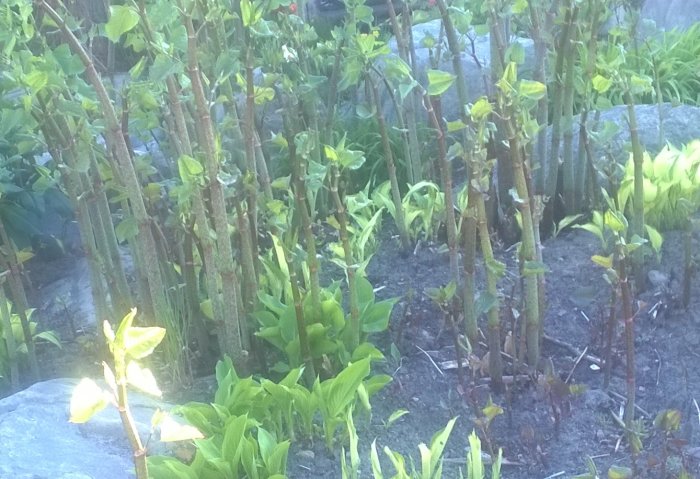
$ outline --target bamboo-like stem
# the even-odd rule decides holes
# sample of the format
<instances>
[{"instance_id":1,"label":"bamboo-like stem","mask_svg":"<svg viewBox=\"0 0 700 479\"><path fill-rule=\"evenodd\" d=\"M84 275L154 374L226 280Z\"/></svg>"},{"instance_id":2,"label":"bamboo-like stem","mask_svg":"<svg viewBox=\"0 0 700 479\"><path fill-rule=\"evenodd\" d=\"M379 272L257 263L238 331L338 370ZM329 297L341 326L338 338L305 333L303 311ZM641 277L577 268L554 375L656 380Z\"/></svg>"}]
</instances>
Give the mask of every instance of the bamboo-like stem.
<instances>
[{"instance_id":1,"label":"bamboo-like stem","mask_svg":"<svg viewBox=\"0 0 700 479\"><path fill-rule=\"evenodd\" d=\"M336 210L336 215L339 226L339 235L345 258L345 268L348 285L350 312L350 326L351 330L350 339L351 351L355 349L359 344L362 334L361 330L359 306L358 302L356 280L357 265L353 256L348 234L346 209L339 192L338 188L340 177L340 172L337 166L332 163L330 172L331 176L331 184L330 189Z\"/></svg>"},{"instance_id":2,"label":"bamboo-like stem","mask_svg":"<svg viewBox=\"0 0 700 479\"><path fill-rule=\"evenodd\" d=\"M137 479L148 479L147 452L140 438L136 423L131 412L128 401L126 370L126 360L124 353L120 352L115 355L115 366L116 384L117 388L116 395L117 408L132 451L132 455Z\"/></svg>"},{"instance_id":3,"label":"bamboo-like stem","mask_svg":"<svg viewBox=\"0 0 700 479\"><path fill-rule=\"evenodd\" d=\"M89 202L94 201L94 193L90 187L90 182L84 182L85 174L80 174L76 165L77 152L75 143L67 136L73 129L64 121L60 127L46 102L40 94L37 99L41 109L41 115L35 115L49 147L49 152L58 166L62 171L61 179L64 187L73 206L90 274L89 276L92 296L98 318L109 318L115 320L114 311L109 308L106 300L107 294L102 280L104 272L100 264L100 255L93 232L93 223L89 206Z\"/></svg>"},{"instance_id":4,"label":"bamboo-like stem","mask_svg":"<svg viewBox=\"0 0 700 479\"><path fill-rule=\"evenodd\" d=\"M396 167L392 152L384 115L381 109L380 99L378 89L372 78L370 73L366 73L366 79L371 89L373 101L376 111L376 117L381 140L391 188L392 199L396 213L396 225L398 230L402 248L404 252L408 252L411 248L409 236L405 220L405 215L396 172Z\"/></svg>"},{"instance_id":5,"label":"bamboo-like stem","mask_svg":"<svg viewBox=\"0 0 700 479\"><path fill-rule=\"evenodd\" d=\"M299 287L296 270L290 253L284 247L283 250L289 273L289 279L291 287L294 304L297 327L297 331L299 339L300 355L305 367L304 374L307 386L311 388L316 378L316 373L312 356L311 355L307 333L305 315L304 317L303 299Z\"/></svg>"},{"instance_id":6,"label":"bamboo-like stem","mask_svg":"<svg viewBox=\"0 0 700 479\"><path fill-rule=\"evenodd\" d=\"M473 345L477 344L479 334L475 303L475 273L476 251L477 217L477 209L476 202L479 195L473 183L474 175L474 167L471 155L470 141L465 127L462 139L465 156L465 162L468 172L468 179L467 183L468 195L467 206L463 213L463 226L458 233L463 234L462 241L456 240L464 245L463 262L464 277L462 300L466 336ZM453 70L456 77L456 86L460 107L460 119L466 126L471 123L466 113L466 106L468 102L468 95L461 57L461 44L444 0L437 0L436 4L440 12L449 49L451 53Z\"/></svg>"},{"instance_id":7,"label":"bamboo-like stem","mask_svg":"<svg viewBox=\"0 0 700 479\"><path fill-rule=\"evenodd\" d=\"M644 150L638 130L634 100L631 93L627 87L623 95L624 100L627 107L630 136L632 147L634 174L634 186L632 210L633 214L631 225L631 235L637 235L641 238L645 238L644 191L644 174L643 170ZM637 248L632 254L632 269L637 291L642 291L645 287L644 258L644 253L643 248Z\"/></svg>"},{"instance_id":8,"label":"bamboo-like stem","mask_svg":"<svg viewBox=\"0 0 700 479\"><path fill-rule=\"evenodd\" d=\"M247 175L245 183L247 206L247 214L250 225L249 229L251 250L250 254L253 260L253 267L257 272L258 244L257 234L258 230L257 205L258 177L257 173L255 149L255 100L254 67L253 47L251 43L250 32L245 31L245 71L246 91L244 140Z\"/></svg>"},{"instance_id":9,"label":"bamboo-like stem","mask_svg":"<svg viewBox=\"0 0 700 479\"><path fill-rule=\"evenodd\" d=\"M574 101L575 87L574 89L576 59L574 44L577 38L577 28L571 28L568 41L569 45L567 46L568 52L565 62L565 66L562 116L563 130L562 173L563 179L563 192L566 214L573 214L577 212L576 208L578 200L575 196L575 181L576 183L573 146L573 127ZM578 16L578 7L575 5L572 17L572 23Z\"/></svg>"},{"instance_id":10,"label":"bamboo-like stem","mask_svg":"<svg viewBox=\"0 0 700 479\"><path fill-rule=\"evenodd\" d=\"M306 185L306 178L307 170L306 161L303 155L298 155L296 151L296 144L294 140L293 123L289 115L289 109L293 107L289 104L283 114L285 133L289 150L289 157L292 168L292 184L296 211L300 213L301 227L307 254L307 260L309 271L310 292L313 310L320 315L320 282L319 278L320 266L317 255L316 240L312 227L312 219L308 207L308 197Z\"/></svg>"},{"instance_id":11,"label":"bamboo-like stem","mask_svg":"<svg viewBox=\"0 0 700 479\"><path fill-rule=\"evenodd\" d=\"M406 163L409 183L416 184L422 177L420 158L420 147L418 141L418 130L415 111L415 97L412 92L404 100L402 104L402 108L396 110L400 123L404 124L407 132L407 138L404 139L404 151L406 155ZM409 41L401 25L399 24L394 5L392 0L386 0L387 9L392 30L397 43L397 47L399 56L406 64L410 64L410 52L408 43ZM377 113L381 112L381 106L378 100L376 103Z\"/></svg>"},{"instance_id":12,"label":"bamboo-like stem","mask_svg":"<svg viewBox=\"0 0 700 479\"><path fill-rule=\"evenodd\" d=\"M597 194L598 188L590 183L588 190L585 185L590 182L587 166L590 164L587 153L588 130L587 125L589 113L594 105L595 94L592 88L592 79L595 74L598 50L598 36L604 8L600 0L590 1L589 9L584 15L589 22L588 37L585 51L587 61L584 67L584 73L583 77L586 85L582 109L580 113L578 154L575 162L574 211L579 211L596 203L590 192Z\"/></svg>"},{"instance_id":13,"label":"bamboo-like stem","mask_svg":"<svg viewBox=\"0 0 700 479\"><path fill-rule=\"evenodd\" d=\"M500 312L497 283L498 277L493 269L489 267L495 260L490 238L485 203L483 195L480 195L476 200L478 224L478 231L483 258L486 266L486 274L487 286L486 290L495 300L495 304L488 310L487 316L489 355L489 374L491 381L491 387L496 392L502 391L503 385L503 363L501 355L501 339Z\"/></svg>"},{"instance_id":14,"label":"bamboo-like stem","mask_svg":"<svg viewBox=\"0 0 700 479\"><path fill-rule=\"evenodd\" d=\"M447 233L447 238L449 255L450 277L456 286L459 284L460 277L458 265L457 235L451 169L450 164L447 158L447 151L445 134L442 126L436 114L434 106L438 99L430 96L424 90L424 105L427 111L429 121L435 132L438 149L437 160L441 176L442 187L445 199L445 222Z\"/></svg>"},{"instance_id":15,"label":"bamboo-like stem","mask_svg":"<svg viewBox=\"0 0 700 479\"><path fill-rule=\"evenodd\" d=\"M185 14L183 9L185 27L188 35L188 46L187 55L188 72L194 97L197 116L197 130L205 160L205 170L209 179L208 188L210 196L214 228L216 235L217 254L216 259L221 282L223 318L221 343L236 365L244 374L248 369L247 358L249 353L243 347L241 324L245 319L239 316L238 292L239 278L236 274L222 183L218 180L219 166L219 153L216 148L216 142L212 122L207 104L197 58L198 54L197 39L191 14ZM214 268L214 263L209 263L206 268ZM209 294L218 295L218 288ZM250 161L254 161L254 156L251 156ZM201 234L208 234L205 230Z\"/></svg>"},{"instance_id":16,"label":"bamboo-like stem","mask_svg":"<svg viewBox=\"0 0 700 479\"><path fill-rule=\"evenodd\" d=\"M139 181L133 166L125 138L121 131L117 117L109 96L92 60L63 19L45 0L37 0L35 5L46 13L57 25L70 47L82 62L86 70L86 75L96 94L102 110L102 114L105 121L105 131L108 145L113 149L114 155L128 194L131 209L138 226L138 242L144 267L148 280L148 287L153 305L152 309L158 321L165 325L171 312L164 294L165 289L158 263L155 241L151 229L151 220L147 213L143 199Z\"/></svg>"},{"instance_id":17,"label":"bamboo-like stem","mask_svg":"<svg viewBox=\"0 0 700 479\"><path fill-rule=\"evenodd\" d=\"M537 368L539 363L541 326L539 285L538 274L527 271L528 264L537 261L537 244L533 212L533 200L528 187L528 181L526 173L526 160L523 156L525 152L521 144L516 116L517 110L509 94L502 91L499 95L499 112L504 126L509 148L514 184L518 199L517 206L521 214L522 226L522 234L519 259L524 292L523 298L524 302L527 351L528 364L532 368ZM502 37L502 29L492 28L492 33L499 52L505 52L505 43ZM497 21L495 10L491 9L491 20L495 25Z\"/></svg>"},{"instance_id":18,"label":"bamboo-like stem","mask_svg":"<svg viewBox=\"0 0 700 479\"><path fill-rule=\"evenodd\" d=\"M530 30L534 45L535 56L534 63L533 80L546 84L546 68L548 47L544 32L549 32L550 23L549 18L551 17L545 10L541 0L531 0L528 4L531 26ZM547 155L547 130L549 110L549 94L547 93L538 102L536 117L537 122L540 127L536 140L533 170L535 174L533 186L536 192L543 193L545 178Z\"/></svg>"},{"instance_id":19,"label":"bamboo-like stem","mask_svg":"<svg viewBox=\"0 0 700 479\"><path fill-rule=\"evenodd\" d=\"M9 282L10 290L18 314L27 351L31 374L34 381L39 381L41 377L35 350L35 346L28 316L27 317L28 304L25 292L22 283L20 265L16 254L15 247L8 234L4 225L4 222L0 220L0 240L5 247L0 255L4 264L3 266L5 270L10 272L9 277Z\"/></svg>"},{"instance_id":20,"label":"bamboo-like stem","mask_svg":"<svg viewBox=\"0 0 700 479\"><path fill-rule=\"evenodd\" d=\"M630 444L632 444L633 424L635 413L635 399L636 389L635 366L634 322L634 314L632 304L631 290L627 274L627 259L622 252L618 266L619 282L620 286L624 325L626 349L626 388L627 400L625 405L623 418L628 435Z\"/></svg>"},{"instance_id":21,"label":"bamboo-like stem","mask_svg":"<svg viewBox=\"0 0 700 479\"><path fill-rule=\"evenodd\" d=\"M560 149L565 82L565 62L570 54L571 43L570 38L574 20L574 15L573 0L567 0L565 7L565 13L564 24L559 35L559 42L556 50L557 54L554 75L554 90L552 94L552 123L551 144L546 167L544 191L546 196L551 199L556 193L557 182L560 166ZM550 200L545 217L549 220L551 216L552 204Z\"/></svg>"}]
</instances>

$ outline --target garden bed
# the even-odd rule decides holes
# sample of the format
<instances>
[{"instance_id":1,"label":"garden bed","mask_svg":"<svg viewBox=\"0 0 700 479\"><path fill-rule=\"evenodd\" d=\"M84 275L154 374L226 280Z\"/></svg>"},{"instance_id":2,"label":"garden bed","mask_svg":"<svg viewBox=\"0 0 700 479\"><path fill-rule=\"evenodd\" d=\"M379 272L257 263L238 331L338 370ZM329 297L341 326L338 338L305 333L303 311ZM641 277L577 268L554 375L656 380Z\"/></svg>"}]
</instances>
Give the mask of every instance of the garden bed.
<instances>
[{"instance_id":1,"label":"garden bed","mask_svg":"<svg viewBox=\"0 0 700 479\"><path fill-rule=\"evenodd\" d=\"M490 398L505 411L494 419L487 435L481 432L483 447L503 448L505 463L501 471L504 478L570 477L587 471L587 458L591 456L602 476L611 465L630 466L630 454L622 430L612 415L620 415L625 391L624 370L624 346L618 334L615 365L608 395L602 390L603 374L591 360L602 356L602 321L607 315L610 291L600 269L589 258L599 250L595 238L586 232L573 229L545 242L544 258L548 268L546 325L543 358L553 366L553 374L521 379L504 394L492 395L486 378L467 370L465 385L460 385L457 371L444 366L455 359L452 335L440 311L426 294L426 289L444 286L450 273L446 255L431 245L421 245L407 257L400 252L396 238L386 238L369 266L368 278L377 290L377 298L401 297L394 310L390 332L377 339L388 360L378 368L395 378L373 401L372 418L360 413L356 420L360 441L363 477L370 477L369 446L375 438L380 456L385 445L420 462L417 445L426 442L452 418L459 416L445 452L445 477L459 477L458 468L464 467L468 434L472 431L477 408L485 407ZM661 264L651 264L653 282L635 305L639 308L635 321L637 337L637 417L643 418L649 435L637 462L644 477L659 477L663 448L662 434L653 428L653 419L662 409L678 409L682 415L680 430L674 435L693 471L697 472L698 439L693 439L693 429L697 429L699 413L693 400L700 395L700 373L695 366L699 358L700 326L698 285L693 286L690 306L686 312L679 306L681 268L680 233L666 233ZM44 327L58 329L65 340L63 350L43 350L42 364L45 377L77 376L85 374L99 377L100 369L93 352L79 338L72 342L67 315L48 319ZM290 454L288 473L290 478L340 478L340 450L330 453L321 439L312 444L293 444ZM69 258L31 268L39 296L51 278L68 275L75 260ZM517 291L512 299L515 266L514 249L500 249L498 255L511 272L501 283L501 294L517 309ZM213 379L205 377L194 390L171 392L171 398L208 401ZM387 418L399 408L410 412L387 427ZM567 395L564 380L585 387L582 392ZM673 452L668 471L679 468L678 455ZM393 472L387 462L384 473ZM504 329L510 328L505 314Z\"/></svg>"}]
</instances>

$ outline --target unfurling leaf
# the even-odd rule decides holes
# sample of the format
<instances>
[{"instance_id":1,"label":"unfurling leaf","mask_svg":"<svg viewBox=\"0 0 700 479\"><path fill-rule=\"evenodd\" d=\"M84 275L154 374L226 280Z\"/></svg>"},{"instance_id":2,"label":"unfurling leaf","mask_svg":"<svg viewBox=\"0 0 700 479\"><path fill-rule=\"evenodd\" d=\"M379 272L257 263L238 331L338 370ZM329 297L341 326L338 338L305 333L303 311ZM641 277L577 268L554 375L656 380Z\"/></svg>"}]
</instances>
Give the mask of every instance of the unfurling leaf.
<instances>
[{"instance_id":1,"label":"unfurling leaf","mask_svg":"<svg viewBox=\"0 0 700 479\"><path fill-rule=\"evenodd\" d=\"M470 111L471 117L477 122L488 117L493 111L493 105L489 102L487 97L480 97L476 102L471 108Z\"/></svg>"},{"instance_id":2,"label":"unfurling leaf","mask_svg":"<svg viewBox=\"0 0 700 479\"><path fill-rule=\"evenodd\" d=\"M83 378L73 391L70 403L70 417L69 421L73 423L85 423L94 415L106 407L108 402L105 392L92 380L88 378Z\"/></svg>"}]
</instances>

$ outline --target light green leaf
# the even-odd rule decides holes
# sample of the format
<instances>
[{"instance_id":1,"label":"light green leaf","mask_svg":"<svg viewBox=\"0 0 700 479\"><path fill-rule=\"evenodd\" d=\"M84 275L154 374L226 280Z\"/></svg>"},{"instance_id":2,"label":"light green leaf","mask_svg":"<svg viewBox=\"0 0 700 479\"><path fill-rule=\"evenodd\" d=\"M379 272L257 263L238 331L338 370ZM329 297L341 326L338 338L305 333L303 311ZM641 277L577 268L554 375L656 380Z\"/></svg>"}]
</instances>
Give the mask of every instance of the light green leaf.
<instances>
[{"instance_id":1,"label":"light green leaf","mask_svg":"<svg viewBox=\"0 0 700 479\"><path fill-rule=\"evenodd\" d=\"M126 371L127 382L134 387L145 393L158 397L162 397L162 392L159 388L156 380L152 372L147 368L142 368L136 361L130 361L127 366Z\"/></svg>"},{"instance_id":2,"label":"light green leaf","mask_svg":"<svg viewBox=\"0 0 700 479\"><path fill-rule=\"evenodd\" d=\"M492 113L493 107L491 103L489 102L487 97L481 97L473 105L470 110L471 117L478 122L488 117Z\"/></svg>"},{"instance_id":3,"label":"light green leaf","mask_svg":"<svg viewBox=\"0 0 700 479\"><path fill-rule=\"evenodd\" d=\"M73 391L70 403L70 417L69 421L72 423L86 423L92 416L106 407L108 403L106 393L91 379L87 378L83 378Z\"/></svg>"},{"instance_id":4,"label":"light green leaf","mask_svg":"<svg viewBox=\"0 0 700 479\"><path fill-rule=\"evenodd\" d=\"M163 442L167 442L190 441L196 439L203 439L204 435L194 426L181 424L176 421L169 415L165 414L161 421L159 422L160 432L160 440Z\"/></svg>"},{"instance_id":5,"label":"light green leaf","mask_svg":"<svg viewBox=\"0 0 700 479\"><path fill-rule=\"evenodd\" d=\"M607 92L613 84L612 80L603 76L599 74L592 79L593 88L599 93L603 94Z\"/></svg>"},{"instance_id":6,"label":"light green leaf","mask_svg":"<svg viewBox=\"0 0 700 479\"><path fill-rule=\"evenodd\" d=\"M603 267L607 269L609 269L613 267L613 257L612 255L606 256L596 255L592 255L591 259L594 263Z\"/></svg>"},{"instance_id":7,"label":"light green leaf","mask_svg":"<svg viewBox=\"0 0 700 479\"><path fill-rule=\"evenodd\" d=\"M119 41L121 35L133 29L139 23L139 16L137 11L128 5L117 5L115 6L110 6L110 16L109 20L105 26L105 33L110 40L115 43Z\"/></svg>"},{"instance_id":8,"label":"light green leaf","mask_svg":"<svg viewBox=\"0 0 700 479\"><path fill-rule=\"evenodd\" d=\"M546 87L543 83L535 81L527 80L521 80L519 84L519 91L520 95L526 98L534 100L538 100L544 97L546 93Z\"/></svg>"},{"instance_id":9,"label":"light green leaf","mask_svg":"<svg viewBox=\"0 0 700 479\"><path fill-rule=\"evenodd\" d=\"M448 72L437 70L432 70L432 69L427 72L429 84L428 89L428 94L432 96L437 96L443 94L454 83L456 76Z\"/></svg>"},{"instance_id":10,"label":"light green leaf","mask_svg":"<svg viewBox=\"0 0 700 479\"><path fill-rule=\"evenodd\" d=\"M134 359L141 359L151 354L155 348L162 340L166 333L166 329L159 327L132 327L125 331L124 340L124 348L128 356Z\"/></svg>"}]
</instances>

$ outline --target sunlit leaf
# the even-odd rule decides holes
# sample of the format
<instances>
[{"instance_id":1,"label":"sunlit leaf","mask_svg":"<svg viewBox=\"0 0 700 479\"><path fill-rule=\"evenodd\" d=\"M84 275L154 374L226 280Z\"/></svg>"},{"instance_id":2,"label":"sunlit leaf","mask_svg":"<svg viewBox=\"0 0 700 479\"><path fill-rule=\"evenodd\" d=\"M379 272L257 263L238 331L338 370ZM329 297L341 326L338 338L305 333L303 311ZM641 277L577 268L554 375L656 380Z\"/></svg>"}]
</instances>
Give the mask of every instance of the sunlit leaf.
<instances>
[{"instance_id":1,"label":"sunlit leaf","mask_svg":"<svg viewBox=\"0 0 700 479\"><path fill-rule=\"evenodd\" d=\"M156 380L152 372L147 368L142 368L136 361L130 361L127 366L126 371L127 382L134 387L145 393L158 397L162 396L162 392L159 388Z\"/></svg>"},{"instance_id":2,"label":"sunlit leaf","mask_svg":"<svg viewBox=\"0 0 700 479\"><path fill-rule=\"evenodd\" d=\"M103 390L91 379L87 378L83 378L73 391L70 403L70 417L69 421L73 423L85 423L95 414L103 409L107 406L108 401Z\"/></svg>"},{"instance_id":3,"label":"sunlit leaf","mask_svg":"<svg viewBox=\"0 0 700 479\"><path fill-rule=\"evenodd\" d=\"M160 428L160 440L163 442L168 442L187 441L197 439L203 439L204 435L197 428L190 425L184 425L177 422L169 415L165 414L159 424Z\"/></svg>"},{"instance_id":4,"label":"sunlit leaf","mask_svg":"<svg viewBox=\"0 0 700 479\"><path fill-rule=\"evenodd\" d=\"M131 327L126 332L124 340L124 347L127 354L134 359L141 359L151 354L157 345L161 342L165 335L166 331L164 328L156 327Z\"/></svg>"}]
</instances>

